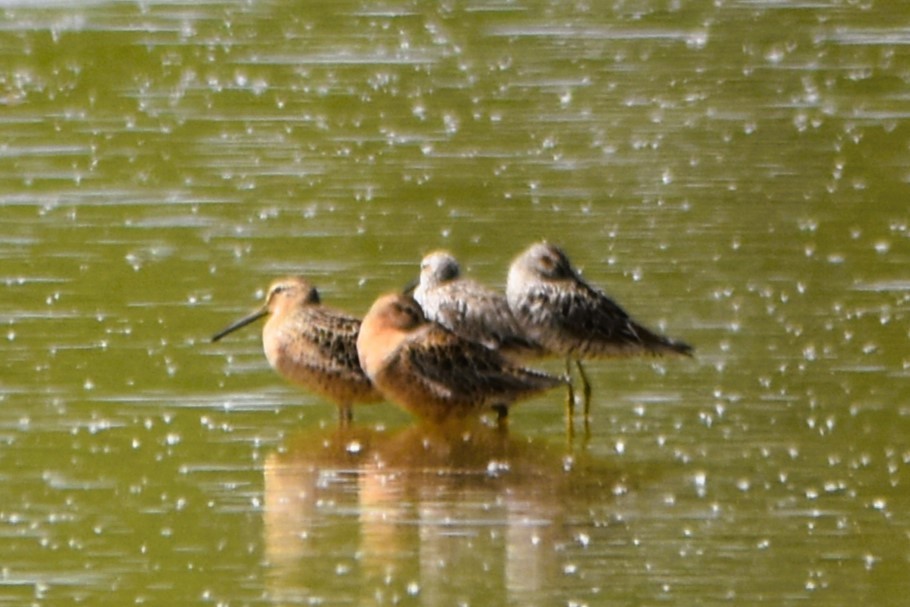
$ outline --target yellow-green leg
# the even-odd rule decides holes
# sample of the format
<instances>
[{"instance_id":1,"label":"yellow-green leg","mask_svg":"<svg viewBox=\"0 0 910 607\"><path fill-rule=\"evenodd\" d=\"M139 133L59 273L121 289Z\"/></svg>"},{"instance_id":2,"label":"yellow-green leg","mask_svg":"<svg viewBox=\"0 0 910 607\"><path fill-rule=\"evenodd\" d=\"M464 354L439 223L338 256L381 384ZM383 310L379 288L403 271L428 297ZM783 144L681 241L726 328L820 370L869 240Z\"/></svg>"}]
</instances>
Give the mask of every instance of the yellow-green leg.
<instances>
[{"instance_id":1,"label":"yellow-green leg","mask_svg":"<svg viewBox=\"0 0 910 607\"><path fill-rule=\"evenodd\" d=\"M572 367L572 359L567 357L566 362L567 394L566 403L566 416L567 434L571 439L574 434L574 418L575 396L571 375Z\"/></svg>"},{"instance_id":2,"label":"yellow-green leg","mask_svg":"<svg viewBox=\"0 0 910 607\"><path fill-rule=\"evenodd\" d=\"M586 435L590 433L590 411L591 387L583 366L581 360L576 360L576 366L582 381L583 393L583 422Z\"/></svg>"}]
</instances>

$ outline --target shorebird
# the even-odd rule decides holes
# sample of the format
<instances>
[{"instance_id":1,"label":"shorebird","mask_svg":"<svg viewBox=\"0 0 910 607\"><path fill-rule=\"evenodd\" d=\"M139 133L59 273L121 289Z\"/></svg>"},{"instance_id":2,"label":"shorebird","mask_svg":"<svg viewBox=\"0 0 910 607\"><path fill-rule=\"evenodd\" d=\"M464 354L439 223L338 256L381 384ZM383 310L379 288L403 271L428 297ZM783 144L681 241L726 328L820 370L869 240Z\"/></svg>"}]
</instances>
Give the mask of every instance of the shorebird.
<instances>
[{"instance_id":1,"label":"shorebird","mask_svg":"<svg viewBox=\"0 0 910 607\"><path fill-rule=\"evenodd\" d=\"M352 420L352 404L382 401L382 395L376 390L360 367L356 345L361 322L353 316L322 305L317 289L302 277L287 277L276 280L270 285L264 305L260 309L230 325L212 337L212 342L265 316L269 316L262 333L264 352L272 368L289 381L319 394L335 402L338 406L340 423L347 424Z\"/></svg>"},{"instance_id":2,"label":"shorebird","mask_svg":"<svg viewBox=\"0 0 910 607\"><path fill-rule=\"evenodd\" d=\"M584 393L584 415L586 427L588 422L591 389L581 361L593 358L623 357L642 354L658 355L673 354L692 356L693 346L657 334L633 320L628 313L602 291L589 285L572 266L567 256L558 246L545 242L532 244L515 259L509 269L506 294L510 308L529 338L539 343L549 352L566 357L566 370L569 375L574 360L582 380ZM570 425L574 410L574 392L570 382L567 409Z\"/></svg>"},{"instance_id":3,"label":"shorebird","mask_svg":"<svg viewBox=\"0 0 910 607\"><path fill-rule=\"evenodd\" d=\"M438 324L427 320L417 302L408 295L394 293L385 295L376 300L364 318L357 343L361 366L375 386L385 397L418 417L437 422L477 415L487 410L496 411L500 423L504 423L510 404L564 383L565 379L512 365L503 355L478 343L464 339Z\"/></svg>"},{"instance_id":4,"label":"shorebird","mask_svg":"<svg viewBox=\"0 0 910 607\"><path fill-rule=\"evenodd\" d=\"M429 320L436 322L465 339L479 343L501 352L511 359L543 354L542 348L527 337L512 312L504 295L498 293L473 280L461 277L459 263L449 252L440 250L429 253L421 261L419 278L413 291L413 296Z\"/></svg>"}]
</instances>

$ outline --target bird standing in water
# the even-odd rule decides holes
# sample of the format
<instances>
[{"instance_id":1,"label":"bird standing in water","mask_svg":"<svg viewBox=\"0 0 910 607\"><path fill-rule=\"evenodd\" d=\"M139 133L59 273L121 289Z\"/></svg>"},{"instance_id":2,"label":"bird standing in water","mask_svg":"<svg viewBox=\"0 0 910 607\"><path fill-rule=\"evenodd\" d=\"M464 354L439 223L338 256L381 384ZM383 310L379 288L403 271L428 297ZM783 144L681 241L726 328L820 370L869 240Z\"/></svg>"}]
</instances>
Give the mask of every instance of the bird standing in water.
<instances>
[{"instance_id":1,"label":"bird standing in water","mask_svg":"<svg viewBox=\"0 0 910 607\"><path fill-rule=\"evenodd\" d=\"M382 396L373 386L359 365L356 343L361 324L356 317L322 305L317 289L302 277L287 277L276 280L270 285L264 305L258 310L227 327L212 337L213 342L265 316L269 316L262 333L264 352L272 368L289 381L319 394L335 402L339 409L340 422L347 425L352 419L352 405L356 403L370 403L382 400Z\"/></svg>"},{"instance_id":2,"label":"bird standing in water","mask_svg":"<svg viewBox=\"0 0 910 607\"><path fill-rule=\"evenodd\" d=\"M409 296L395 293L378 298L364 317L357 343L361 366L375 386L390 400L418 417L436 422L479 415L487 410L495 410L501 423L506 419L509 406L513 403L564 383L564 379L512 365L499 353L478 343L462 338L436 323L427 320L417 302Z\"/></svg>"},{"instance_id":3,"label":"bird standing in water","mask_svg":"<svg viewBox=\"0 0 910 607\"><path fill-rule=\"evenodd\" d=\"M569 375L574 360L581 378L584 394L584 420L587 428L591 389L581 361L585 359L670 354L692 356L693 346L657 334L633 320L628 313L604 293L588 284L572 266L567 256L559 247L544 241L532 245L515 258L509 269L506 294L510 308L528 337L541 345L548 351L566 357L566 370ZM574 392L570 382L567 411L570 430L574 411Z\"/></svg>"},{"instance_id":4,"label":"bird standing in water","mask_svg":"<svg viewBox=\"0 0 910 607\"><path fill-rule=\"evenodd\" d=\"M475 281L461 277L459 263L448 251L435 251L422 258L419 279L413 291L413 297L420 305L427 318L440 324L461 337L499 351L511 359L543 355L543 349L528 338L515 318L504 296Z\"/></svg>"}]
</instances>

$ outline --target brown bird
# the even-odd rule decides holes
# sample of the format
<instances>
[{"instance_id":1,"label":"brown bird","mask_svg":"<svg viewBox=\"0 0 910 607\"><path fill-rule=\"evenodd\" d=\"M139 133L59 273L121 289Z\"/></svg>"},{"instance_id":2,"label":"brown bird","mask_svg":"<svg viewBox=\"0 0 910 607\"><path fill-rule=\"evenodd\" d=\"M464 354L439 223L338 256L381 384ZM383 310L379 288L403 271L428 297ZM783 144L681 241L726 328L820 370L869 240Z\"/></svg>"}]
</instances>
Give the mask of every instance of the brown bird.
<instances>
[{"instance_id":1,"label":"brown bird","mask_svg":"<svg viewBox=\"0 0 910 607\"><path fill-rule=\"evenodd\" d=\"M413 291L413 297L420 305L426 317L464 338L500 351L511 359L544 355L543 349L528 338L513 315L505 297L475 281L461 277L458 261L449 252L439 250L426 255L421 262L419 279Z\"/></svg>"},{"instance_id":2,"label":"brown bird","mask_svg":"<svg viewBox=\"0 0 910 607\"><path fill-rule=\"evenodd\" d=\"M438 324L427 320L417 302L409 296L402 294L388 294L376 300L364 318L357 343L361 366L377 388L390 400L416 416L437 422L480 414L486 410L496 411L500 421L504 420L512 403L564 383L564 379L511 365L501 354L482 345L462 338Z\"/></svg>"},{"instance_id":3,"label":"brown bird","mask_svg":"<svg viewBox=\"0 0 910 607\"><path fill-rule=\"evenodd\" d=\"M212 337L212 342L265 316L270 316L263 328L263 349L271 367L290 382L302 386L335 402L339 409L339 421L344 425L352 420L352 404L357 403L370 403L382 400L382 396L373 386L361 368L358 359L356 343L361 324L357 318L340 311L321 305L318 290L302 277L287 277L276 280L270 285L265 303L260 309L232 324Z\"/></svg>"},{"instance_id":4,"label":"brown bird","mask_svg":"<svg viewBox=\"0 0 910 607\"><path fill-rule=\"evenodd\" d=\"M566 254L557 246L543 241L532 245L515 259L509 268L506 295L510 308L529 338L539 343L548 351L566 357L567 374L571 372L571 365L574 360L583 383L585 423L589 414L590 386L581 363L582 359L618 357L646 354L654 355L677 354L692 356L693 346L657 334L633 320L628 313L603 292L589 285L572 266ZM569 383L568 414L571 422L574 405L574 393Z\"/></svg>"}]
</instances>

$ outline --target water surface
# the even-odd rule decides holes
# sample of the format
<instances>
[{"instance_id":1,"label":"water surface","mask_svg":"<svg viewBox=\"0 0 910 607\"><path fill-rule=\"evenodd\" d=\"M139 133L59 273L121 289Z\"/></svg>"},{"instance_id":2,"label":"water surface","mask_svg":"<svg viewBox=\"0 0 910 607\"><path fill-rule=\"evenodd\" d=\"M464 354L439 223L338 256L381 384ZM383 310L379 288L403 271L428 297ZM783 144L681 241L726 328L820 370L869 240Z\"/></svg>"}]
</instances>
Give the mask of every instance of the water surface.
<instances>
[{"instance_id":1,"label":"water surface","mask_svg":"<svg viewBox=\"0 0 910 607\"><path fill-rule=\"evenodd\" d=\"M847 2L375 3L345 2L0 2L0 308L5 364L0 378L1 602L5 604L711 604L901 604L908 593L910 419L908 337L908 87L910 56L903 5ZM324 301L355 313L415 276L420 255L439 246L454 251L471 277L502 288L510 258L540 237L561 243L579 267L641 320L698 347L694 361L631 360L588 364L594 395L591 437L567 441L559 392L520 405L505 436L483 427L440 435L386 404L362 408L350 433L336 430L334 406L286 385L268 369L254 328L212 345L208 336L258 305L272 277L302 272L320 287Z\"/></svg>"}]
</instances>

